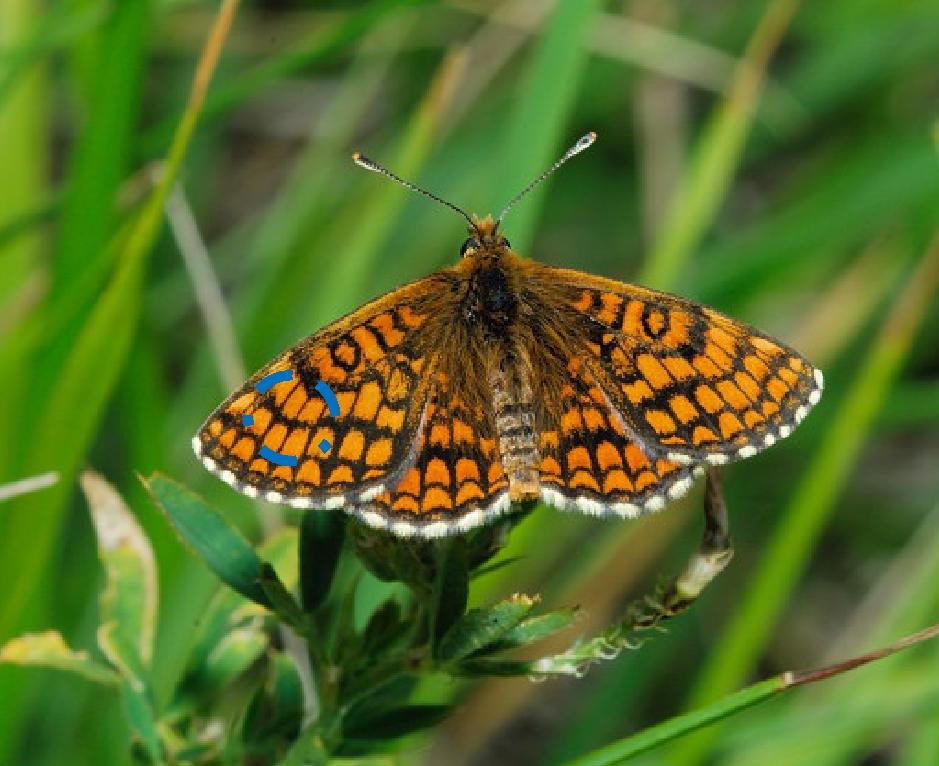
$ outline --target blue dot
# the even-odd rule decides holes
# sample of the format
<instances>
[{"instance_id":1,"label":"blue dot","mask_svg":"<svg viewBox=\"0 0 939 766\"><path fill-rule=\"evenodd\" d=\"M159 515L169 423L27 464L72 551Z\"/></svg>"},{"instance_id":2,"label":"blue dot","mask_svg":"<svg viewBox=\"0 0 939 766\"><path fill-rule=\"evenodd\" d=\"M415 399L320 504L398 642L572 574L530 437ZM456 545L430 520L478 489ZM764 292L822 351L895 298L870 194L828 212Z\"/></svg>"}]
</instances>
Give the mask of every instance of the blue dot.
<instances>
[{"instance_id":1,"label":"blue dot","mask_svg":"<svg viewBox=\"0 0 939 766\"><path fill-rule=\"evenodd\" d=\"M242 421L244 426L249 427L254 424L254 417L250 414L244 414L242 417Z\"/></svg>"},{"instance_id":2,"label":"blue dot","mask_svg":"<svg viewBox=\"0 0 939 766\"><path fill-rule=\"evenodd\" d=\"M324 438L318 445L322 453L326 454L330 450L332 446L330 442Z\"/></svg>"}]
</instances>

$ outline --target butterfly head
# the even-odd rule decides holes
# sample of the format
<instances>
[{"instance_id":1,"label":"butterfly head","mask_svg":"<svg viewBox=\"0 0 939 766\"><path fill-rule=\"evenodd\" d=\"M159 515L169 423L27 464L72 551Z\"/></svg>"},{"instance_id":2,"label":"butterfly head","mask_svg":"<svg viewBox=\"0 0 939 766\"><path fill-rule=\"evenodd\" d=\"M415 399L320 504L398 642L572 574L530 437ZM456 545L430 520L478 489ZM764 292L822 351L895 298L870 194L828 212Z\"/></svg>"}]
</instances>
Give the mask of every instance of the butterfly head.
<instances>
[{"instance_id":1,"label":"butterfly head","mask_svg":"<svg viewBox=\"0 0 939 766\"><path fill-rule=\"evenodd\" d=\"M484 218L480 218L474 214L471 218L468 230L469 237L463 242L460 251L461 258L469 258L478 257L482 255L497 256L511 247L509 240L498 231L499 221L494 220L490 214Z\"/></svg>"}]
</instances>

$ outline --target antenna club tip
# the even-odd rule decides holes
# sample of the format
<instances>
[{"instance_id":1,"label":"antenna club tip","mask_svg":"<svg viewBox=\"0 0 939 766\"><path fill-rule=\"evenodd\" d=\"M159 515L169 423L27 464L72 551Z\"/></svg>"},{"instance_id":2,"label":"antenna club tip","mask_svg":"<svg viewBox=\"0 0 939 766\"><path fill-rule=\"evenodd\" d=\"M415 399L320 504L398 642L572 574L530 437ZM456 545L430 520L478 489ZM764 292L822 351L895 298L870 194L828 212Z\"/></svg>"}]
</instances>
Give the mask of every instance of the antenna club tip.
<instances>
[{"instance_id":1,"label":"antenna club tip","mask_svg":"<svg viewBox=\"0 0 939 766\"><path fill-rule=\"evenodd\" d=\"M353 162L358 163L362 160L362 154L358 151L354 151L351 156L353 161Z\"/></svg>"},{"instance_id":2,"label":"antenna club tip","mask_svg":"<svg viewBox=\"0 0 939 766\"><path fill-rule=\"evenodd\" d=\"M591 143L595 142L598 136L597 132L593 131L589 131L587 134Z\"/></svg>"}]
</instances>

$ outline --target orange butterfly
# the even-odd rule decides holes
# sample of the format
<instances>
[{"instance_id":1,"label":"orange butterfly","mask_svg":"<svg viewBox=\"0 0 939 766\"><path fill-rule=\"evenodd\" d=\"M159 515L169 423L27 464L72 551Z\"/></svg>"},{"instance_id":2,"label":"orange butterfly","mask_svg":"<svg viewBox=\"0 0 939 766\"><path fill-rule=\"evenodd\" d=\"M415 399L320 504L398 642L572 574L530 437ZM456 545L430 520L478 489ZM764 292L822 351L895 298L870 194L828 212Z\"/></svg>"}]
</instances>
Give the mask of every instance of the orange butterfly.
<instances>
[{"instance_id":1,"label":"orange butterfly","mask_svg":"<svg viewBox=\"0 0 939 766\"><path fill-rule=\"evenodd\" d=\"M244 494L301 508L344 508L368 524L404 536L436 537L466 531L508 511L513 502L541 499L557 507L598 515L636 516L682 496L706 467L751 456L789 435L821 397L823 375L792 349L713 310L675 296L571 270L548 267L518 256L498 228L505 213L528 191L596 139L592 132L579 140L556 164L511 201L499 217L480 219L403 180L358 154L355 161L460 212L470 223L459 263L380 297L298 343L261 369L210 416L192 443L207 468ZM334 418L315 388L322 380L336 392L340 414Z\"/></svg>"}]
</instances>

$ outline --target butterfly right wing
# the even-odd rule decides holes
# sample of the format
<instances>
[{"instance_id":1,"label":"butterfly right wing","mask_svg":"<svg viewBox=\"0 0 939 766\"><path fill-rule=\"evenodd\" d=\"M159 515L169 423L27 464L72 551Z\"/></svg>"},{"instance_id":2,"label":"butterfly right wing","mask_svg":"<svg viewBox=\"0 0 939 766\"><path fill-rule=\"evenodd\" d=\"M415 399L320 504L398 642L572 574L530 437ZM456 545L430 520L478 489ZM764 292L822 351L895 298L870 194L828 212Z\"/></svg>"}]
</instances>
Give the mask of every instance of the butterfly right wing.
<instances>
[{"instance_id":1,"label":"butterfly right wing","mask_svg":"<svg viewBox=\"0 0 939 766\"><path fill-rule=\"evenodd\" d=\"M563 296L567 317L578 322L582 356L632 432L646 447L677 461L719 464L750 456L790 434L822 396L822 373L796 352L764 334L707 307L674 296L571 270L546 268L555 295Z\"/></svg>"}]
</instances>

